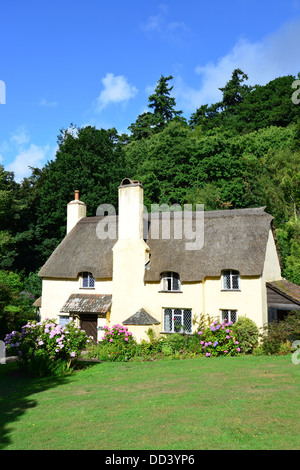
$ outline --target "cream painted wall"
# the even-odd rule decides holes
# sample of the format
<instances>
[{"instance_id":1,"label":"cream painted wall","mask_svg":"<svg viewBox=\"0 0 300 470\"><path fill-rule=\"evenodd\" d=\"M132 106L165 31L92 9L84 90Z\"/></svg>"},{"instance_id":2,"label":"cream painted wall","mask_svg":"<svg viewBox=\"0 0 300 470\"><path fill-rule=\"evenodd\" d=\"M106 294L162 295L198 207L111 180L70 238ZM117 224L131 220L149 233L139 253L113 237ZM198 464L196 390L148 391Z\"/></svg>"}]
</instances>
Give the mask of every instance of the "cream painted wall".
<instances>
[{"instance_id":1,"label":"cream painted wall","mask_svg":"<svg viewBox=\"0 0 300 470\"><path fill-rule=\"evenodd\" d=\"M262 298L261 277L240 277L240 288L238 291L230 290L223 290L221 276L218 278L206 278L203 284L204 296L203 313L215 319L220 320L220 310L237 310L238 316L245 316L251 319L256 323L258 327L262 327Z\"/></svg>"},{"instance_id":2,"label":"cream painted wall","mask_svg":"<svg viewBox=\"0 0 300 470\"><path fill-rule=\"evenodd\" d=\"M58 321L60 315L64 315L61 311L61 309L71 294L76 293L107 294L112 294L112 280L100 279L95 279L95 288L91 289L81 288L81 276L76 279L57 279L47 278L43 279L42 290L42 306L40 312L41 320L45 320L46 318L53 319ZM108 324L107 319L99 317L98 320L98 326L101 327ZM98 333L98 341L103 335L101 329Z\"/></svg>"},{"instance_id":3,"label":"cream painted wall","mask_svg":"<svg viewBox=\"0 0 300 470\"><path fill-rule=\"evenodd\" d=\"M266 282L270 282L282 279L281 273L281 269L279 260L276 248L274 237L271 229L270 228L269 235L266 249L266 253L264 267L262 275L262 283L261 287L262 291L262 321L263 325L266 325L268 321L268 314L267 297Z\"/></svg>"}]
</instances>

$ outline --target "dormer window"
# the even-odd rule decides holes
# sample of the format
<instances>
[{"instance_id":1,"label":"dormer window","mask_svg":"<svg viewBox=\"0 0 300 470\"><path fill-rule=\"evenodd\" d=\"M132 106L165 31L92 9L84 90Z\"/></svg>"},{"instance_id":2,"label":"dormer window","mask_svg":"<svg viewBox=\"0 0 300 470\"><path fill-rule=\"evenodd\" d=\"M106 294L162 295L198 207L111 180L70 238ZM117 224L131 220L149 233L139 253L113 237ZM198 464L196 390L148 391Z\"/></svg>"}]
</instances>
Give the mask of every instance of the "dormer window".
<instances>
[{"instance_id":1,"label":"dormer window","mask_svg":"<svg viewBox=\"0 0 300 470\"><path fill-rule=\"evenodd\" d=\"M222 282L223 290L239 290L240 288L240 276L238 271L232 270L227 270L222 272Z\"/></svg>"},{"instance_id":2,"label":"dormer window","mask_svg":"<svg viewBox=\"0 0 300 470\"><path fill-rule=\"evenodd\" d=\"M181 284L179 276L179 274L175 272L163 272L161 276L161 290L167 292L181 291Z\"/></svg>"},{"instance_id":3,"label":"dormer window","mask_svg":"<svg viewBox=\"0 0 300 470\"><path fill-rule=\"evenodd\" d=\"M83 272L82 274L81 283L81 287L84 288L95 288L95 281L93 276L92 273L88 272Z\"/></svg>"}]
</instances>

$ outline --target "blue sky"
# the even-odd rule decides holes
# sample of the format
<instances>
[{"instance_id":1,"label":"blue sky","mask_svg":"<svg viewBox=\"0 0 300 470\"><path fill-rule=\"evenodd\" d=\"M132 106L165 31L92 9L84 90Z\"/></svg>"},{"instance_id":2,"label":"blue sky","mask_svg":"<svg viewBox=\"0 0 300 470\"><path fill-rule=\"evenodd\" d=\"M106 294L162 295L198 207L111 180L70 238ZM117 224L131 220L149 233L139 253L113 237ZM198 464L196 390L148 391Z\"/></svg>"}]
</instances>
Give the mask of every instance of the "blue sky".
<instances>
[{"instance_id":1,"label":"blue sky","mask_svg":"<svg viewBox=\"0 0 300 470\"><path fill-rule=\"evenodd\" d=\"M0 162L7 170L15 172L15 180L20 181L31 173L28 166L42 167L47 161L54 158L57 147L57 136L61 128L68 128L71 122L79 126L93 125L99 128L116 127L119 132L127 132L127 127L147 108L148 98L160 76L172 75L177 108L183 110L186 119L202 104L216 102L221 96L219 90L230 78L234 68L240 67L249 77L248 84L264 84L277 77L290 74L296 76L299 71L300 37L300 0L218 0L212 1L190 0L168 0L143 2L135 0L108 2L100 0L54 0L50 2L15 0L1 3L0 54L0 79L5 85L5 100L0 90Z\"/></svg>"}]
</instances>

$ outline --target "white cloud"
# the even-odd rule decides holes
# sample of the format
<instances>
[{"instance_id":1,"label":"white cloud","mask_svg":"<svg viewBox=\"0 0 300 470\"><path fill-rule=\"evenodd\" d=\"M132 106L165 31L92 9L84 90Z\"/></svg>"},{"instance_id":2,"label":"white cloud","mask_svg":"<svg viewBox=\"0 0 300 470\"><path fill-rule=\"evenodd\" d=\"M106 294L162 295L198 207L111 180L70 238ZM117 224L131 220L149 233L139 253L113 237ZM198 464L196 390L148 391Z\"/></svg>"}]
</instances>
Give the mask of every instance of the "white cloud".
<instances>
[{"instance_id":1,"label":"white cloud","mask_svg":"<svg viewBox=\"0 0 300 470\"><path fill-rule=\"evenodd\" d=\"M15 181L19 182L25 177L30 176L31 172L30 166L35 167L42 167L45 162L46 156L49 150L49 144L44 147L40 147L32 143L28 149L20 149L18 154L15 158L14 161L6 166L6 171L13 171L15 176Z\"/></svg>"},{"instance_id":2,"label":"white cloud","mask_svg":"<svg viewBox=\"0 0 300 470\"><path fill-rule=\"evenodd\" d=\"M10 139L10 141L14 143L19 146L29 142L30 137L26 130L24 126L20 126L12 135Z\"/></svg>"},{"instance_id":3,"label":"white cloud","mask_svg":"<svg viewBox=\"0 0 300 470\"><path fill-rule=\"evenodd\" d=\"M154 37L156 38L158 34L159 37L172 43L179 43L191 34L190 30L183 21L175 21L169 20L169 11L167 6L163 4L158 6L158 14L149 16L146 21L140 24L140 28L149 38Z\"/></svg>"},{"instance_id":4,"label":"white cloud","mask_svg":"<svg viewBox=\"0 0 300 470\"><path fill-rule=\"evenodd\" d=\"M116 76L112 73L107 73L105 77L101 80L104 88L97 99L97 111L99 112L112 103L126 103L130 99L136 96L138 90L135 86L128 83L127 78L121 75Z\"/></svg>"},{"instance_id":5,"label":"white cloud","mask_svg":"<svg viewBox=\"0 0 300 470\"><path fill-rule=\"evenodd\" d=\"M45 100L47 99L43 98L39 101L39 105L41 106L50 107L55 107L57 106L57 102Z\"/></svg>"},{"instance_id":6,"label":"white cloud","mask_svg":"<svg viewBox=\"0 0 300 470\"><path fill-rule=\"evenodd\" d=\"M217 102L222 98L222 94L218 89L224 86L230 79L234 69L239 68L248 75L247 84L252 85L258 84L263 85L278 77L291 74L296 75L299 70L298 55L300 43L300 20L296 20L285 25L275 32L259 41L255 42L251 42L245 39L240 39L236 44L231 51L216 61L197 66L195 71L201 78L201 85L198 89L186 85L180 77L176 79L174 87L174 93L180 106L187 111L195 111L195 109L203 104L209 104Z\"/></svg>"}]
</instances>

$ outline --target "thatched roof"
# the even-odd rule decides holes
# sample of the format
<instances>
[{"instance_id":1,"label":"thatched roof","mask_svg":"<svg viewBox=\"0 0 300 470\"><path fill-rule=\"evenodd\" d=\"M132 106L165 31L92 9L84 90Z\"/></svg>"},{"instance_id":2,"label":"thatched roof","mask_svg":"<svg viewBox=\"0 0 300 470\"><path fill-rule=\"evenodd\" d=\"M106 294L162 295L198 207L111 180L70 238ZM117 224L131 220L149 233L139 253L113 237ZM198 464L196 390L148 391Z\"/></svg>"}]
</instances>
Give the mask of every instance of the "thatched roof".
<instances>
[{"instance_id":1,"label":"thatched roof","mask_svg":"<svg viewBox=\"0 0 300 470\"><path fill-rule=\"evenodd\" d=\"M106 313L110 308L112 299L112 295L100 294L71 294L69 298L62 308L61 307L61 312L66 313L98 313L96 314Z\"/></svg>"},{"instance_id":2,"label":"thatched roof","mask_svg":"<svg viewBox=\"0 0 300 470\"><path fill-rule=\"evenodd\" d=\"M176 239L176 231L183 226L179 215L171 212L171 231L169 239L155 239L153 235L155 225L159 219L160 223L168 217L168 213L149 214L145 223L146 229L144 237L150 249L150 262L145 271L145 281L159 281L162 271L174 271L179 273L182 282L201 281L204 277L213 276L220 276L221 271L225 269L238 270L242 276L258 276L262 274L269 231L272 224L273 217L265 212L263 207L262 208L245 209L204 212L204 244L202 248L197 250L186 250L186 243L192 242L183 233L183 239ZM117 240L108 238L103 240L97 236L97 225L104 221L103 217L81 218L56 249L42 268L39 274L43 277L76 279L80 272L86 271L91 272L95 278L112 278L112 249ZM111 216L105 219L110 225L110 229L117 234L118 217ZM188 214L195 230L195 212Z\"/></svg>"},{"instance_id":3,"label":"thatched roof","mask_svg":"<svg viewBox=\"0 0 300 470\"><path fill-rule=\"evenodd\" d=\"M39 298L35 300L35 301L32 305L35 307L41 307L42 303L42 297L40 296Z\"/></svg>"}]
</instances>

